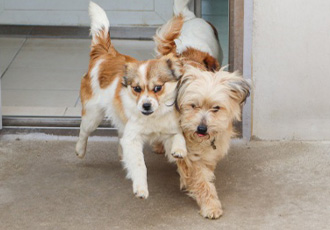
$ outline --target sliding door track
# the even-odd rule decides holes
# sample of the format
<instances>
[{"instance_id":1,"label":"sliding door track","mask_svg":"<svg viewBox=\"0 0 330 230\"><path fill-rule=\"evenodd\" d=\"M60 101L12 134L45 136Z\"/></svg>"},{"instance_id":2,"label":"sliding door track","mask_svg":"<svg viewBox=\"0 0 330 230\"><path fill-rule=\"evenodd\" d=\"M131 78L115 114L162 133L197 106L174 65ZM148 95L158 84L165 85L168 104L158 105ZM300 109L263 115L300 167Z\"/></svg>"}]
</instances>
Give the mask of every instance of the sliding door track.
<instances>
[{"instance_id":1,"label":"sliding door track","mask_svg":"<svg viewBox=\"0 0 330 230\"><path fill-rule=\"evenodd\" d=\"M40 133L56 135L73 136L78 136L80 127L81 119L80 117L41 117L11 116L3 116L3 128L0 132L3 134L17 134L36 133ZM117 129L112 126L110 120L103 120L99 126L96 131L93 132L92 136L117 136Z\"/></svg>"}]
</instances>

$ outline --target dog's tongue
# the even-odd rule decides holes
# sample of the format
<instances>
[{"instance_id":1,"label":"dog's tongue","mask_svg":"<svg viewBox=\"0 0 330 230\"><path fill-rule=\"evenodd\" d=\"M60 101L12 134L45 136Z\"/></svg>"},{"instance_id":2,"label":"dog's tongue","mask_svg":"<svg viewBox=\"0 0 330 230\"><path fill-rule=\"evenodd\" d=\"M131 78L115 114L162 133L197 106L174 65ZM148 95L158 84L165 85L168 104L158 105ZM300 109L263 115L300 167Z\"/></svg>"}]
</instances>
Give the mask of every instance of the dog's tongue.
<instances>
[{"instance_id":1,"label":"dog's tongue","mask_svg":"<svg viewBox=\"0 0 330 230\"><path fill-rule=\"evenodd\" d=\"M199 138L200 137L204 137L206 135L204 134L200 134L198 133Z\"/></svg>"}]
</instances>

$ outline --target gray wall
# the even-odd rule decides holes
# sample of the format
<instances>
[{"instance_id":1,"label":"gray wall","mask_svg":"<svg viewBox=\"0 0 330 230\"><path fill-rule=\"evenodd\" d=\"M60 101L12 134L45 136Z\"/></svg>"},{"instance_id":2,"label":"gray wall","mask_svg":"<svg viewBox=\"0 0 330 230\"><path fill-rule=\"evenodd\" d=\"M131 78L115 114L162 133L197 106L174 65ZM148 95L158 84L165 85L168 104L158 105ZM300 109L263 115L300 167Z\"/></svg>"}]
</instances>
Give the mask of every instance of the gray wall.
<instances>
[{"instance_id":1,"label":"gray wall","mask_svg":"<svg viewBox=\"0 0 330 230\"><path fill-rule=\"evenodd\" d=\"M274 140L330 140L330 19L330 1L324 0L277 0L254 0L252 63L252 78L254 83L252 135L261 139Z\"/></svg>"}]
</instances>

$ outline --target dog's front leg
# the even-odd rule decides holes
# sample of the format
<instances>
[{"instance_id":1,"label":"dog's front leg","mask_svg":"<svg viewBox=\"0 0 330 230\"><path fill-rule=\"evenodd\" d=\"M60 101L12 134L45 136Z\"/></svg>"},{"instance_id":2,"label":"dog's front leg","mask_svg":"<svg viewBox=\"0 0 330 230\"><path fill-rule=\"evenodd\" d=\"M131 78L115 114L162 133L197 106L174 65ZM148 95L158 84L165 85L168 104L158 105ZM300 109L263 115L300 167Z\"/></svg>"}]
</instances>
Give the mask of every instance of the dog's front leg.
<instances>
[{"instance_id":1,"label":"dog's front leg","mask_svg":"<svg viewBox=\"0 0 330 230\"><path fill-rule=\"evenodd\" d=\"M171 138L171 155L175 158L183 158L187 156L187 152L185 139L182 133L181 132L176 134Z\"/></svg>"},{"instance_id":2,"label":"dog's front leg","mask_svg":"<svg viewBox=\"0 0 330 230\"><path fill-rule=\"evenodd\" d=\"M213 182L214 178L214 173L212 169L201 162L192 161L186 160L177 160L178 171L180 175L183 186L187 189L191 196L195 198L197 202L200 207L200 213L203 217L211 219L216 219L220 217L223 213L222 207L219 199L217 193L215 186Z\"/></svg>"},{"instance_id":3,"label":"dog's front leg","mask_svg":"<svg viewBox=\"0 0 330 230\"><path fill-rule=\"evenodd\" d=\"M136 196L137 197L145 199L147 198L149 194L148 190L147 177L147 169L144 161L143 148L143 139L140 134L138 127L132 123L127 123L124 131L123 136L120 141L122 147L123 153L122 159L124 166L127 170L127 178L132 179L133 185L133 191Z\"/></svg>"}]
</instances>

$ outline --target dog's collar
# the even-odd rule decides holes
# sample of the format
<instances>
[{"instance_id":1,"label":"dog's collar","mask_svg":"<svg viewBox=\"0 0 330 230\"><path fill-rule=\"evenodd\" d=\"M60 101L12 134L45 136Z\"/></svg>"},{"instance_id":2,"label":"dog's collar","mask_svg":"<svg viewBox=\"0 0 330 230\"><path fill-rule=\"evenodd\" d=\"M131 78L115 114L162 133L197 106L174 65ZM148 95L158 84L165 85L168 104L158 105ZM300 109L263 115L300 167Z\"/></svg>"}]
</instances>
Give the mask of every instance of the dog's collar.
<instances>
[{"instance_id":1,"label":"dog's collar","mask_svg":"<svg viewBox=\"0 0 330 230\"><path fill-rule=\"evenodd\" d=\"M210 142L212 143L210 143L213 149L216 150L217 146L216 148L215 142L215 138Z\"/></svg>"}]
</instances>

